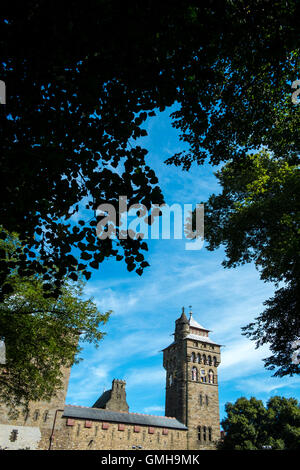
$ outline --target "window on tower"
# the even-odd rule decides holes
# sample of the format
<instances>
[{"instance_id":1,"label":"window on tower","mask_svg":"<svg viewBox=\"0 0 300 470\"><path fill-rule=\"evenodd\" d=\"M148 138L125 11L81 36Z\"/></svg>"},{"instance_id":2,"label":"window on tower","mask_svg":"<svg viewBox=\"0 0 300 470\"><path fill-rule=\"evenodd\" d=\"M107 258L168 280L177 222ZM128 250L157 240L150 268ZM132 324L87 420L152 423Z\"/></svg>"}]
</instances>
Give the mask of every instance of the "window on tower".
<instances>
[{"instance_id":1,"label":"window on tower","mask_svg":"<svg viewBox=\"0 0 300 470\"><path fill-rule=\"evenodd\" d=\"M194 381L198 381L198 371L196 367L193 367L192 370L192 380Z\"/></svg>"},{"instance_id":2,"label":"window on tower","mask_svg":"<svg viewBox=\"0 0 300 470\"><path fill-rule=\"evenodd\" d=\"M201 441L201 426L198 426L197 429L198 441Z\"/></svg>"}]
</instances>

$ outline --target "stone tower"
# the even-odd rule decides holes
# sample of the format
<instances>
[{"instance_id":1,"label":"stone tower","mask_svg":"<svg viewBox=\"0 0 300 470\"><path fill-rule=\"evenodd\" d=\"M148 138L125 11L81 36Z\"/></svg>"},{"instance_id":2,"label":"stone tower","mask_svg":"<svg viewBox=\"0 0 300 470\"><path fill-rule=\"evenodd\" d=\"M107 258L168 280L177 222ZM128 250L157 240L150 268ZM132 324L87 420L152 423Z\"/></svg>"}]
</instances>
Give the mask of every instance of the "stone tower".
<instances>
[{"instance_id":1,"label":"stone tower","mask_svg":"<svg viewBox=\"0 0 300 470\"><path fill-rule=\"evenodd\" d=\"M163 350L163 365L166 370L166 397L165 412L166 416L174 417L188 427L188 449L213 449L220 438L219 409L217 368L220 363L220 346L211 340L208 335L209 331L194 320L191 312L188 320L183 309L180 317L175 322L174 342Z\"/></svg>"},{"instance_id":2,"label":"stone tower","mask_svg":"<svg viewBox=\"0 0 300 470\"><path fill-rule=\"evenodd\" d=\"M98 398L96 402L94 403L93 408L100 408L109 410L114 411L129 412L129 407L126 400L126 392L125 388L126 386L126 382L122 380L114 379L112 383L112 387L110 390L104 391L102 395Z\"/></svg>"}]
</instances>

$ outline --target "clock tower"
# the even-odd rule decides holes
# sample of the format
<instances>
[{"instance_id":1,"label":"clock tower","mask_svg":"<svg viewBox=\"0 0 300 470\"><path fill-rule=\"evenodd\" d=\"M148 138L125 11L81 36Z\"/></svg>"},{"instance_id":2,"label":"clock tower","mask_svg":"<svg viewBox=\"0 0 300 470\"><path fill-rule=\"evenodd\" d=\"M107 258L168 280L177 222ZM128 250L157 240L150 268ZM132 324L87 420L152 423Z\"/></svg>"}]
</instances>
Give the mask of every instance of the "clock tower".
<instances>
[{"instance_id":1,"label":"clock tower","mask_svg":"<svg viewBox=\"0 0 300 470\"><path fill-rule=\"evenodd\" d=\"M191 310L188 319L183 308L181 316L175 322L174 342L163 350L163 365L166 370L166 394L165 415L177 419L188 427L188 449L214 449L220 438L218 383L217 367L220 363L220 345L211 340L209 336L210 330L206 329L195 320Z\"/></svg>"}]
</instances>

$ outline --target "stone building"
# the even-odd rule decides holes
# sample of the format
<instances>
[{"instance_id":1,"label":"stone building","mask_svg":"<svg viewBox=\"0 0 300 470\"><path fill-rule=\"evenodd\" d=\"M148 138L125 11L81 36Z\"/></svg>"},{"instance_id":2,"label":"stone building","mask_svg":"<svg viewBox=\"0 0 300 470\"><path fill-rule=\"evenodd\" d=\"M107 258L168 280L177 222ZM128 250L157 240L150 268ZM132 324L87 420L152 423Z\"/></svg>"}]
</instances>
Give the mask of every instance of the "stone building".
<instances>
[{"instance_id":1,"label":"stone building","mask_svg":"<svg viewBox=\"0 0 300 470\"><path fill-rule=\"evenodd\" d=\"M111 389L104 392L91 407L65 405L70 369L64 369L64 385L57 395L49 402L34 402L30 404L30 411L25 415L20 413L18 419L10 419L6 409L0 406L0 448L13 449L53 449L57 450L68 449L109 449L123 450L136 449L157 450L214 449L220 437L217 368L220 362L220 346L209 338L209 331L195 321L191 314L188 320L183 310L182 314L175 322L174 342L163 350L163 365L166 370L166 395L165 416L148 415L129 412L126 396L126 383L122 380L113 380Z\"/></svg>"},{"instance_id":2,"label":"stone building","mask_svg":"<svg viewBox=\"0 0 300 470\"><path fill-rule=\"evenodd\" d=\"M191 313L188 321L183 309L181 317L175 323L174 342L163 350L163 364L166 371L166 399L165 412L166 416L173 416L188 428L187 437L187 449L193 449L203 448L212 450L220 437L218 386L217 368L220 363L220 346L209 338L209 331L194 320Z\"/></svg>"}]
</instances>

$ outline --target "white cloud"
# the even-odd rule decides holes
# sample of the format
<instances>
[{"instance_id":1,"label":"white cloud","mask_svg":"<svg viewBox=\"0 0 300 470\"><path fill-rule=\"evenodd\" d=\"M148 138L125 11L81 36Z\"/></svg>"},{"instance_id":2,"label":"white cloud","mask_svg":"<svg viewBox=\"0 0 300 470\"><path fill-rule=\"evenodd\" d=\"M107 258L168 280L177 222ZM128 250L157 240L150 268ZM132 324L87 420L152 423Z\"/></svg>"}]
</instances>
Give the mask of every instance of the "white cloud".
<instances>
[{"instance_id":1,"label":"white cloud","mask_svg":"<svg viewBox=\"0 0 300 470\"><path fill-rule=\"evenodd\" d=\"M156 368L134 369L130 370L126 375L127 387L129 389L141 385L163 385L165 382L165 371L161 366L160 368Z\"/></svg>"},{"instance_id":2,"label":"white cloud","mask_svg":"<svg viewBox=\"0 0 300 470\"><path fill-rule=\"evenodd\" d=\"M269 353L269 351L267 347L256 349L254 343L246 339L242 339L229 344L227 347L223 349L221 357L221 364L219 367L219 373L220 381L223 382L231 381L235 379L239 381L241 378L254 372L258 372L262 371L263 367L262 359L266 357Z\"/></svg>"},{"instance_id":3,"label":"white cloud","mask_svg":"<svg viewBox=\"0 0 300 470\"><path fill-rule=\"evenodd\" d=\"M263 368L262 358L267 356L267 349L255 349L254 343L241 336L240 327L248 323L261 310L261 303L264 298L264 291L256 286L260 285L256 271L250 266L243 267L243 275L235 271L226 271L221 268L215 270L215 263L209 260L203 269L199 269L199 261L191 259L190 263L183 264L184 257L180 254L174 255L168 264L154 253L153 269L150 275L146 272L143 278L129 280L115 278L89 283L86 295L93 295L99 307L103 311L110 309L114 311L106 327L107 335L101 343L99 349L94 350L88 345L85 354L85 361L72 371L71 389L81 389L87 373L93 377L86 390L77 392L77 400L79 395L92 399L99 387L109 387L117 369L120 378L126 378L127 386L142 389L145 383L153 383L164 389L165 372L162 365L154 369L145 369L143 361L156 357L161 350L173 341L171 334L174 329L174 321L179 316L182 304L191 302L193 306L194 316L199 322L214 330L210 336L216 341L226 345L222 350L222 362L220 368L220 381L239 380L246 375Z\"/></svg>"},{"instance_id":4,"label":"white cloud","mask_svg":"<svg viewBox=\"0 0 300 470\"><path fill-rule=\"evenodd\" d=\"M143 411L145 412L143 413L150 414L154 412L161 412L163 414L165 410L165 407L161 406L155 406L155 405L153 406L145 407Z\"/></svg>"},{"instance_id":5,"label":"white cloud","mask_svg":"<svg viewBox=\"0 0 300 470\"><path fill-rule=\"evenodd\" d=\"M262 381L257 377L252 377L250 378L242 379L239 383L239 389L244 391L247 393L258 395L259 394L267 394L269 395L280 394L282 389L290 389L291 396L293 396L295 390L299 389L300 381L300 377L287 378L265 377ZM287 390L285 390L285 395L287 394Z\"/></svg>"}]
</instances>

